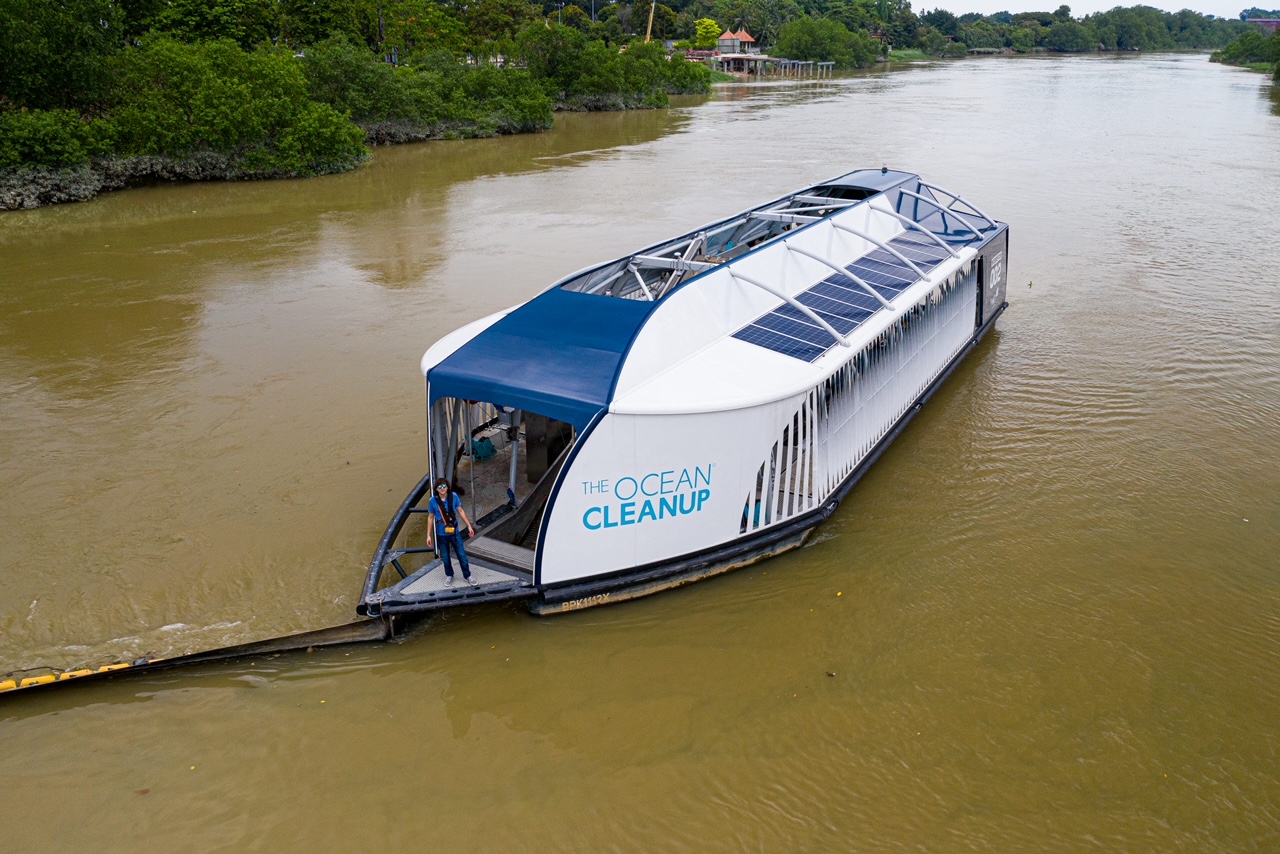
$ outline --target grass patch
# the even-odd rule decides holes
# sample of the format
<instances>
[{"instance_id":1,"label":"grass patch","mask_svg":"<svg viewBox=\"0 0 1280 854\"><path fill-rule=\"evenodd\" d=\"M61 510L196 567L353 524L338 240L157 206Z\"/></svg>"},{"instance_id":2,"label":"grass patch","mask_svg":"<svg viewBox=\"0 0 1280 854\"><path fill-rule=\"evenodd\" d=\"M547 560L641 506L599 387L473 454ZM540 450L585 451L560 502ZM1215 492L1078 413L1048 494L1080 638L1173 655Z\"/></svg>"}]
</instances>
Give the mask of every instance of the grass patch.
<instances>
[{"instance_id":1,"label":"grass patch","mask_svg":"<svg viewBox=\"0 0 1280 854\"><path fill-rule=\"evenodd\" d=\"M910 48L900 48L892 51L888 57L887 61L891 63L919 61L929 61L935 58L918 49Z\"/></svg>"},{"instance_id":2,"label":"grass patch","mask_svg":"<svg viewBox=\"0 0 1280 854\"><path fill-rule=\"evenodd\" d=\"M714 84L717 83L738 82L738 79L731 74L713 69L711 72L710 82Z\"/></svg>"}]
</instances>

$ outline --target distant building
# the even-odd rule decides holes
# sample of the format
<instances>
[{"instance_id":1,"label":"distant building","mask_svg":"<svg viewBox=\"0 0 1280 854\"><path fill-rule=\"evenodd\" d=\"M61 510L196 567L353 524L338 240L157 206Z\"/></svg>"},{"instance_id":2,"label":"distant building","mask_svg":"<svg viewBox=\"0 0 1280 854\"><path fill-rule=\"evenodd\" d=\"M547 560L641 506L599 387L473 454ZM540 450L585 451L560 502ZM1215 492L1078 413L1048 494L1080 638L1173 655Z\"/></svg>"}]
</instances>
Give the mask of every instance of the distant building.
<instances>
[{"instance_id":1,"label":"distant building","mask_svg":"<svg viewBox=\"0 0 1280 854\"><path fill-rule=\"evenodd\" d=\"M1258 25L1265 33L1275 33L1280 27L1280 18L1248 18L1245 23Z\"/></svg>"},{"instance_id":2,"label":"distant building","mask_svg":"<svg viewBox=\"0 0 1280 854\"><path fill-rule=\"evenodd\" d=\"M717 46L720 54L756 54L760 52L755 40L746 30L742 29L737 33L727 30L719 37Z\"/></svg>"}]
</instances>

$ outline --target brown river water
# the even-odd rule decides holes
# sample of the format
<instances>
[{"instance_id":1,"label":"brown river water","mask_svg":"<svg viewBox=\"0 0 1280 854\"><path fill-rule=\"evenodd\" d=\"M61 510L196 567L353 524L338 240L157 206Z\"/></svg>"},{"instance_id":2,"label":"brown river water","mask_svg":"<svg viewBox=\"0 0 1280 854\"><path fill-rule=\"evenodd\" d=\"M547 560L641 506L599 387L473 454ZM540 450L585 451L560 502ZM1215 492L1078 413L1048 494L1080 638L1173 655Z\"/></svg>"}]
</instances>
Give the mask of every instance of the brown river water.
<instances>
[{"instance_id":1,"label":"brown river water","mask_svg":"<svg viewBox=\"0 0 1280 854\"><path fill-rule=\"evenodd\" d=\"M74 205L0 216L0 672L176 654L347 622L379 533L425 465L420 353L455 326L529 297L560 276L842 171L883 164L919 172L1011 224L1009 312L805 549L733 574L636 602L544 619L504 606L448 614L397 643L322 650L10 694L0 699L0 851L960 851L1280 851L1280 102L1265 77L1186 55L962 61L813 82L734 86L663 111L561 116L547 135L387 148L356 173L313 180L140 188Z\"/></svg>"}]
</instances>

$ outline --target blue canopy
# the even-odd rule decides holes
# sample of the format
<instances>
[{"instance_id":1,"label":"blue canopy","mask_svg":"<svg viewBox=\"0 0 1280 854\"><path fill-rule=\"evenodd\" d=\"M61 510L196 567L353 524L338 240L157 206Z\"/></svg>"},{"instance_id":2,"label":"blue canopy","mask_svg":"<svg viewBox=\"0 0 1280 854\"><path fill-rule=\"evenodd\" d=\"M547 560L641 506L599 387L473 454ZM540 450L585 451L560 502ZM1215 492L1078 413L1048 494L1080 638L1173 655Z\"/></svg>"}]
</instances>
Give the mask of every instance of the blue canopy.
<instances>
[{"instance_id":1,"label":"blue canopy","mask_svg":"<svg viewBox=\"0 0 1280 854\"><path fill-rule=\"evenodd\" d=\"M574 425L580 432L598 412L606 409L624 356L635 334L657 303L587 294L554 288L524 304L476 336L427 372L432 402L443 397L482 401L532 412Z\"/></svg>"}]
</instances>

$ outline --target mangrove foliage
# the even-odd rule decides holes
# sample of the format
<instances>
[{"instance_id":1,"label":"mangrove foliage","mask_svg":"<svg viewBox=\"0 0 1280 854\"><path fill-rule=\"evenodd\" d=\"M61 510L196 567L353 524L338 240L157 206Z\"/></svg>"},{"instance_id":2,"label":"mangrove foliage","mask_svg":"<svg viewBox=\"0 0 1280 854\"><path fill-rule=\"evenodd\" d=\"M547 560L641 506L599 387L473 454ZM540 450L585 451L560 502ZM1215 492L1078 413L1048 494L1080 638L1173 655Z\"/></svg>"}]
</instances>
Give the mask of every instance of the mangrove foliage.
<instances>
[{"instance_id":1,"label":"mangrove foliage","mask_svg":"<svg viewBox=\"0 0 1280 854\"><path fill-rule=\"evenodd\" d=\"M368 157L370 144L532 132L550 127L554 109L618 109L665 106L669 94L709 92L711 70L638 39L602 39L548 19L540 7L518 0L483 0L458 6L420 0L0 0L0 209L88 198L100 191L143 181L259 178L316 175L350 169Z\"/></svg>"}]
</instances>

